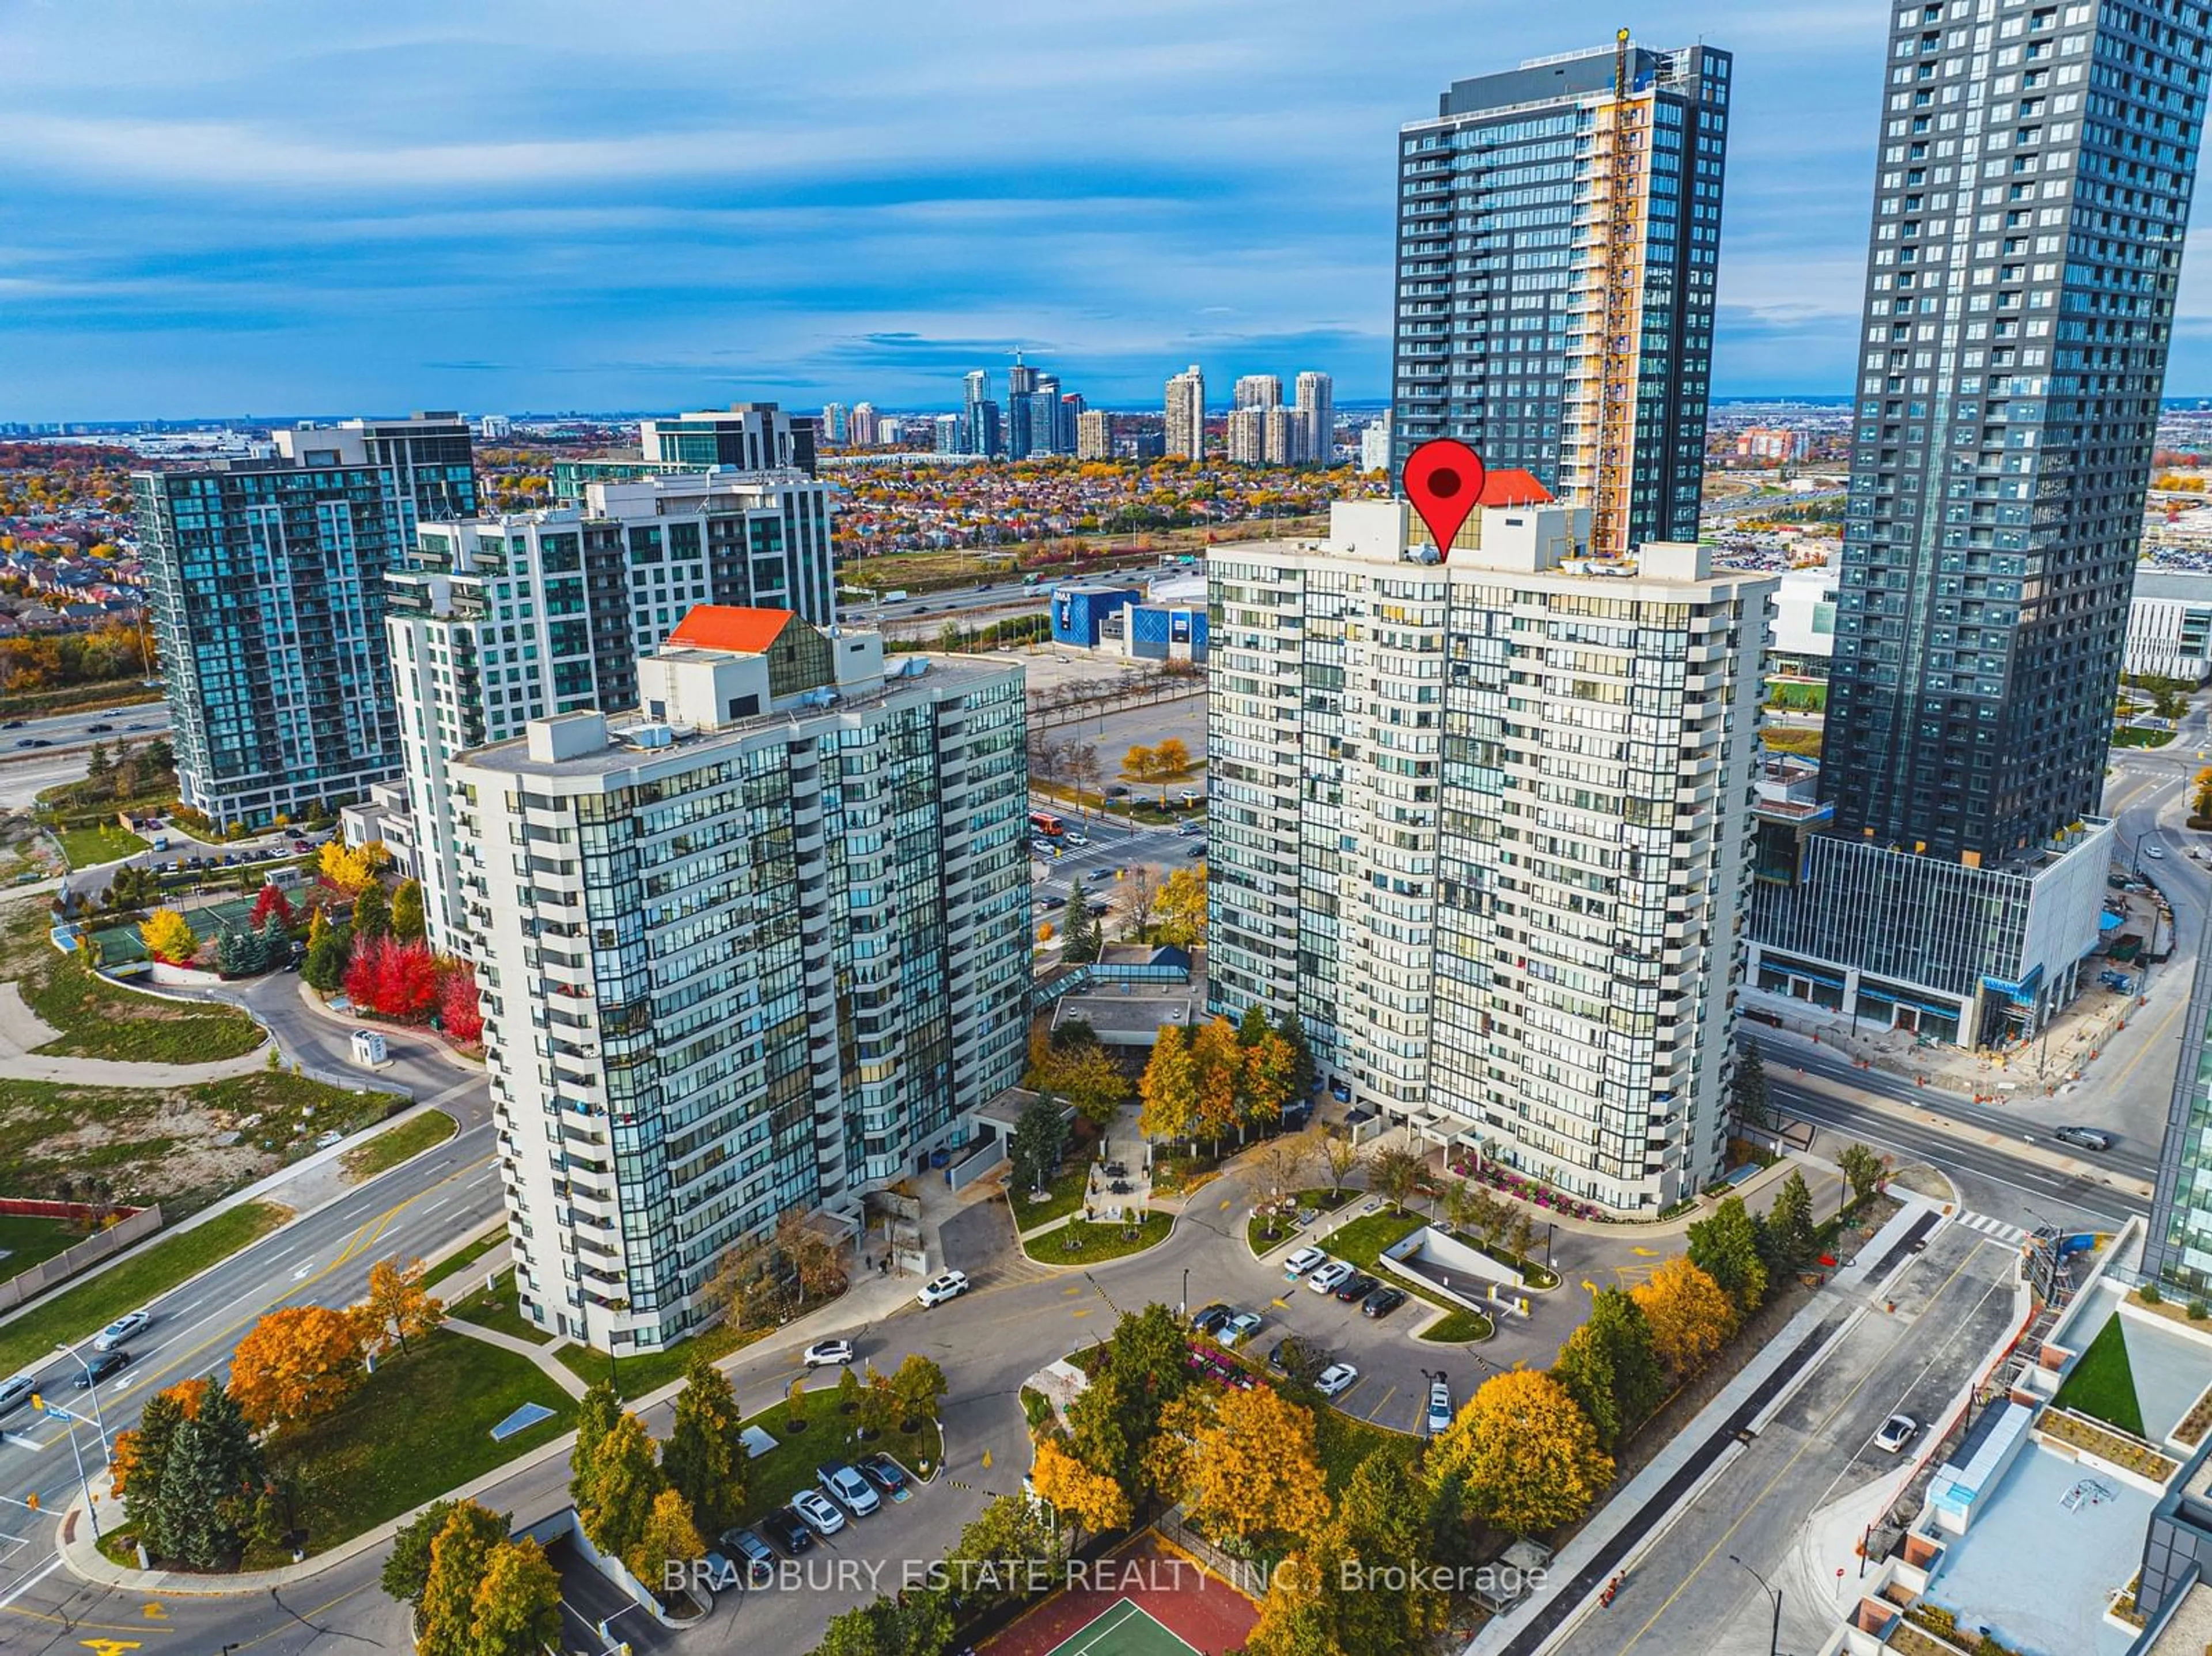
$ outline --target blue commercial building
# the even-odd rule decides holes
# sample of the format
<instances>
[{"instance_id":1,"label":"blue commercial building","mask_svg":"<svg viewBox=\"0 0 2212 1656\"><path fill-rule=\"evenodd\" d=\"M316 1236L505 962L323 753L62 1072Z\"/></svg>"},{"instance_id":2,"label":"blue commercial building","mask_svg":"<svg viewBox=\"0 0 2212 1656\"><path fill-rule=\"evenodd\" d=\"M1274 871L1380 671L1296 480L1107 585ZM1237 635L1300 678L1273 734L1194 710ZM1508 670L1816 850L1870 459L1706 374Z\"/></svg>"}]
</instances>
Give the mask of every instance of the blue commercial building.
<instances>
[{"instance_id":1,"label":"blue commercial building","mask_svg":"<svg viewBox=\"0 0 2212 1656\"><path fill-rule=\"evenodd\" d=\"M1145 594L1140 587L1097 585L1074 585L1054 587L1051 600L1051 635L1055 643L1089 650L1099 645L1102 626L1108 616L1117 613L1125 605L1141 601Z\"/></svg>"}]
</instances>

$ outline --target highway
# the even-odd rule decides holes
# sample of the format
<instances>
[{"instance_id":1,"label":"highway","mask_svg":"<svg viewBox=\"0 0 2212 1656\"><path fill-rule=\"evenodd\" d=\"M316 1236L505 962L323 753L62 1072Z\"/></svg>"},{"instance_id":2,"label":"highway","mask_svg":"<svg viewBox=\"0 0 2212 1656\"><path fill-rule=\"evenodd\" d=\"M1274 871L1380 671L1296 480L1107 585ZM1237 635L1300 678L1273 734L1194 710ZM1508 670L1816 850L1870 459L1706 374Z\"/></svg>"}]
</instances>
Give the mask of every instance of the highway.
<instances>
[{"instance_id":1,"label":"highway","mask_svg":"<svg viewBox=\"0 0 2212 1656\"><path fill-rule=\"evenodd\" d=\"M30 749L40 743L57 748L88 747L94 742L125 740L140 743L167 732L170 721L167 702L156 700L146 703L38 718L0 720L0 755Z\"/></svg>"}]
</instances>

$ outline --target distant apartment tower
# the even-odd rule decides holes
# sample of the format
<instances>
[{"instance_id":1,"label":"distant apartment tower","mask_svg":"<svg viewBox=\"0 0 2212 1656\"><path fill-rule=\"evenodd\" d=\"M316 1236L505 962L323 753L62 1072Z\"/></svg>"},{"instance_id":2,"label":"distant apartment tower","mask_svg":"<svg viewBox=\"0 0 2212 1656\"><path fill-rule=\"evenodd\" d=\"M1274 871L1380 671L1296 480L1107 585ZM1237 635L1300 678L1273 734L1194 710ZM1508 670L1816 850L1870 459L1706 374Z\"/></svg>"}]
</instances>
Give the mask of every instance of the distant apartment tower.
<instances>
[{"instance_id":1,"label":"distant apartment tower","mask_svg":"<svg viewBox=\"0 0 2212 1656\"><path fill-rule=\"evenodd\" d=\"M774 403L736 403L726 410L705 410L641 422L640 446L646 463L694 468L726 465L745 472L794 469L813 474L817 463L814 422L790 416Z\"/></svg>"},{"instance_id":2,"label":"distant apartment tower","mask_svg":"<svg viewBox=\"0 0 2212 1656\"><path fill-rule=\"evenodd\" d=\"M1592 509L1592 550L1613 555L1652 540L1695 540L1701 494L1731 57L1708 46L1658 52L1629 45L1625 33L1616 45L1528 62L1512 70L1456 82L1440 97L1437 113L1400 130L1393 472L1419 442L1448 436L1470 443L1494 467L1526 469L1565 500Z\"/></svg>"},{"instance_id":3,"label":"distant apartment tower","mask_svg":"<svg viewBox=\"0 0 2212 1656\"><path fill-rule=\"evenodd\" d=\"M221 461L206 469L133 474L134 506L163 673L182 801L216 822L257 825L336 807L398 773L399 751L386 637L384 576L413 543L421 522L474 512L476 499L470 428L454 415L428 415L274 433L274 458Z\"/></svg>"},{"instance_id":4,"label":"distant apartment tower","mask_svg":"<svg viewBox=\"0 0 2212 1656\"><path fill-rule=\"evenodd\" d=\"M1362 428L1360 435L1360 468L1363 472L1389 471L1392 463L1392 419L1387 411L1377 419Z\"/></svg>"},{"instance_id":5,"label":"distant apartment tower","mask_svg":"<svg viewBox=\"0 0 2212 1656\"><path fill-rule=\"evenodd\" d=\"M1738 434L1734 450L1739 458L1784 461L1797 458L1805 452L1806 434L1781 428L1749 428Z\"/></svg>"},{"instance_id":6,"label":"distant apartment tower","mask_svg":"<svg viewBox=\"0 0 2212 1656\"><path fill-rule=\"evenodd\" d=\"M1278 405L1260 411L1262 434L1261 457L1267 464L1280 466L1304 464L1309 458L1306 424L1300 410Z\"/></svg>"},{"instance_id":7,"label":"distant apartment tower","mask_svg":"<svg viewBox=\"0 0 2212 1656\"><path fill-rule=\"evenodd\" d=\"M1079 425L1085 409L1085 399L1079 392L1062 392L1055 416L1055 453L1072 456L1076 451Z\"/></svg>"},{"instance_id":8,"label":"distant apartment tower","mask_svg":"<svg viewBox=\"0 0 2212 1656\"><path fill-rule=\"evenodd\" d=\"M824 440L828 444L842 446L849 439L850 409L839 402L823 404L821 416L821 428Z\"/></svg>"},{"instance_id":9,"label":"distant apartment tower","mask_svg":"<svg viewBox=\"0 0 2212 1656\"><path fill-rule=\"evenodd\" d=\"M1224 450L1227 459L1233 464L1261 464L1265 457L1267 409L1258 406L1232 407L1224 421Z\"/></svg>"},{"instance_id":10,"label":"distant apartment tower","mask_svg":"<svg viewBox=\"0 0 2212 1656\"><path fill-rule=\"evenodd\" d=\"M1973 1046L2034 1036L2071 998L2098 936L2115 830L2099 809L2199 139L2209 39L2203 7L2111 2L2008 7L1995 21L1908 4L1893 11L1868 267L1850 478L1819 792L1820 830L1769 836L1754 916L1759 983L1850 1016Z\"/></svg>"},{"instance_id":11,"label":"distant apartment tower","mask_svg":"<svg viewBox=\"0 0 2212 1656\"><path fill-rule=\"evenodd\" d=\"M1581 560L1588 512L1543 504L1485 505L1446 564L1416 537L1401 502L1338 504L1326 543L1223 545L1209 553L1209 1010L1236 1016L1252 1005L1299 1013L1319 1058L1362 1103L1456 1153L1479 1154L1607 1208L1647 1214L1694 1194L1723 1168L1734 987L1739 980L1770 576L1711 571L1696 545L1647 544L1632 574ZM1541 500L1533 477L1503 471L1482 500Z\"/></svg>"},{"instance_id":12,"label":"distant apartment tower","mask_svg":"<svg viewBox=\"0 0 2212 1656\"><path fill-rule=\"evenodd\" d=\"M1298 373L1295 381L1295 406L1299 416L1304 462L1326 467L1334 464L1335 422L1332 377L1326 373L1310 371Z\"/></svg>"},{"instance_id":13,"label":"distant apartment tower","mask_svg":"<svg viewBox=\"0 0 2212 1656\"><path fill-rule=\"evenodd\" d=\"M878 416L872 403L861 402L854 405L850 414L848 426L848 440L854 447L874 446L879 440Z\"/></svg>"},{"instance_id":14,"label":"distant apartment tower","mask_svg":"<svg viewBox=\"0 0 2212 1656\"><path fill-rule=\"evenodd\" d=\"M957 1150L975 1135L977 1110L1022 1073L1030 989L1024 705L1020 670L965 658L900 658L887 672L875 634L830 635L780 610L701 608L638 672L643 707L622 717L581 712L530 722L521 737L465 754L453 765L471 925L483 939L487 1054L523 1314L541 1326L611 1351L666 1346L708 1320L701 1289L725 1250L796 1208L858 1225L865 1194L927 1170L933 1150Z\"/></svg>"},{"instance_id":15,"label":"distant apartment tower","mask_svg":"<svg viewBox=\"0 0 2212 1656\"><path fill-rule=\"evenodd\" d=\"M1079 460L1107 460L1114 458L1113 434L1110 416L1103 409L1086 409L1078 416L1075 452Z\"/></svg>"},{"instance_id":16,"label":"distant apartment tower","mask_svg":"<svg viewBox=\"0 0 2212 1656\"><path fill-rule=\"evenodd\" d=\"M480 949L465 925L450 763L462 751L519 736L529 719L589 709L625 709L638 703L636 661L654 652L697 604L783 608L826 627L836 620L829 485L793 471L775 474L713 472L589 485L581 505L423 527L386 579L391 653L416 878L422 880L429 940L440 951L476 959Z\"/></svg>"},{"instance_id":17,"label":"distant apartment tower","mask_svg":"<svg viewBox=\"0 0 2212 1656\"><path fill-rule=\"evenodd\" d=\"M503 415L487 414L478 417L475 424L475 434L479 441L506 441L513 435L513 423L510 418Z\"/></svg>"},{"instance_id":18,"label":"distant apartment tower","mask_svg":"<svg viewBox=\"0 0 2212 1656\"><path fill-rule=\"evenodd\" d=\"M1000 404L989 394L989 373L979 369L964 374L962 421L963 452L983 458L1005 452Z\"/></svg>"},{"instance_id":19,"label":"distant apartment tower","mask_svg":"<svg viewBox=\"0 0 2212 1656\"><path fill-rule=\"evenodd\" d=\"M933 452L943 456L966 453L963 418L958 415L942 415L933 417L932 424Z\"/></svg>"},{"instance_id":20,"label":"distant apartment tower","mask_svg":"<svg viewBox=\"0 0 2212 1656\"><path fill-rule=\"evenodd\" d=\"M1171 376L1166 383L1164 457L1203 460L1205 453L1205 387L1202 369L1194 363L1185 372Z\"/></svg>"},{"instance_id":21,"label":"distant apartment tower","mask_svg":"<svg viewBox=\"0 0 2212 1656\"><path fill-rule=\"evenodd\" d=\"M1232 409L1265 409L1280 406L1283 401L1282 383L1279 376L1270 374L1251 374L1239 377L1234 383L1232 396Z\"/></svg>"}]
</instances>

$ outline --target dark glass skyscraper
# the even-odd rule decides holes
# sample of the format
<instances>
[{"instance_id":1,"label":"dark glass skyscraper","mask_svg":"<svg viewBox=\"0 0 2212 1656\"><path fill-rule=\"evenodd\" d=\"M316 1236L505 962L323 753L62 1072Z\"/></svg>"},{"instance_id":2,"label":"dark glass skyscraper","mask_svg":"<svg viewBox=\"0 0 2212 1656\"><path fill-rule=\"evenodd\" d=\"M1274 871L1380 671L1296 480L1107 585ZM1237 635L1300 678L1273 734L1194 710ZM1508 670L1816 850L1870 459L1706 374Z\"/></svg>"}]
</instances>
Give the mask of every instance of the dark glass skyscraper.
<instances>
[{"instance_id":1,"label":"dark glass skyscraper","mask_svg":"<svg viewBox=\"0 0 2212 1656\"><path fill-rule=\"evenodd\" d=\"M1838 834L1984 867L2032 852L2098 806L2206 93L2207 8L2186 0L1953 0L1899 7L1893 15L1823 781Z\"/></svg>"},{"instance_id":2,"label":"dark glass skyscraper","mask_svg":"<svg viewBox=\"0 0 2212 1656\"><path fill-rule=\"evenodd\" d=\"M1437 436L1467 440L1494 467L1525 468L1562 498L1592 507L1594 545L1618 552L1653 539L1695 540L1700 505L1731 57L1705 45L1656 52L1624 39L1613 45L1525 63L1516 70L1453 82L1434 116L1401 128L1394 365L1394 473L1413 446Z\"/></svg>"}]
</instances>

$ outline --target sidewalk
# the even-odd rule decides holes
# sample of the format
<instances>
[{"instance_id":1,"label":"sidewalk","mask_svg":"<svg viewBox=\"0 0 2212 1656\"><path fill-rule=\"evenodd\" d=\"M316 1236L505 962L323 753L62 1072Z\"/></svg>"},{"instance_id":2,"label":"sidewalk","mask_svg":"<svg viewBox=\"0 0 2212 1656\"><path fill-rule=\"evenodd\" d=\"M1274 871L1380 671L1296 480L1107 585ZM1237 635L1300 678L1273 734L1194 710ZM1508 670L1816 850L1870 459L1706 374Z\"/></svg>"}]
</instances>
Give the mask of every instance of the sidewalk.
<instances>
[{"instance_id":1,"label":"sidewalk","mask_svg":"<svg viewBox=\"0 0 2212 1656\"><path fill-rule=\"evenodd\" d=\"M527 1358L573 1398L581 1398L586 1389L586 1383L571 1369L550 1354L564 1341L548 1344L532 1342L449 1315L439 1326Z\"/></svg>"}]
</instances>

